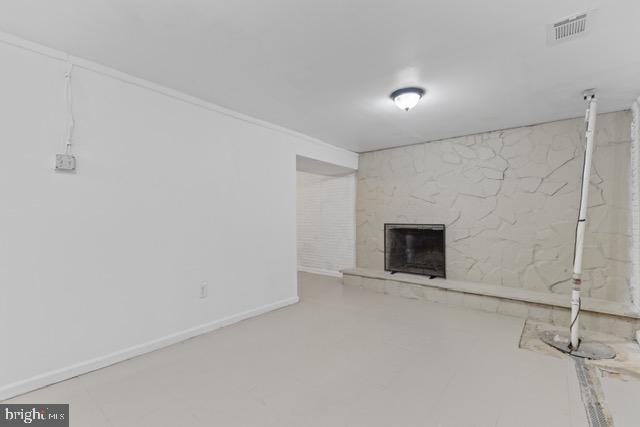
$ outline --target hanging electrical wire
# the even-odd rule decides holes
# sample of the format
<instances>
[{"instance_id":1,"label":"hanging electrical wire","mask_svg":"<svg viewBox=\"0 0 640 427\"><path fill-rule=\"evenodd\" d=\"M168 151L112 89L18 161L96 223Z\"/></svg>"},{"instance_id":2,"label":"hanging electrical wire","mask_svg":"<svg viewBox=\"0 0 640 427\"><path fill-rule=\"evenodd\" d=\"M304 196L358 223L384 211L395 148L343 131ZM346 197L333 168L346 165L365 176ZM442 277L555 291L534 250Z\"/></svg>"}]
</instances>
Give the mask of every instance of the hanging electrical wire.
<instances>
[{"instance_id":1,"label":"hanging electrical wire","mask_svg":"<svg viewBox=\"0 0 640 427\"><path fill-rule=\"evenodd\" d=\"M72 150L73 136L75 125L75 121L73 112L72 79L73 63L69 62L67 71L65 75L65 86L66 100L67 112L68 124L67 133L65 154L72 154Z\"/></svg>"},{"instance_id":2,"label":"hanging electrical wire","mask_svg":"<svg viewBox=\"0 0 640 427\"><path fill-rule=\"evenodd\" d=\"M74 65L71 61L68 61L68 67L65 76L65 99L67 114L67 128L64 154L57 154L56 157L55 169L59 171L76 171L76 159L72 152L75 122L73 107L72 78L72 74Z\"/></svg>"}]
</instances>

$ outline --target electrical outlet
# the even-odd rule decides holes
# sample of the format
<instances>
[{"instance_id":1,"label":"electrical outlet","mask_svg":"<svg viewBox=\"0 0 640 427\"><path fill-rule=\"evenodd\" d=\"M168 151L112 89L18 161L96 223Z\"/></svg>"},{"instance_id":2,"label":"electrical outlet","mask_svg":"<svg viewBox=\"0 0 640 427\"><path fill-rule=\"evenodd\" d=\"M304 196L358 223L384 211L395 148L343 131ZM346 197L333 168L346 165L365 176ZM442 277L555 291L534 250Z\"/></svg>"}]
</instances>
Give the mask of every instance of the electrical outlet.
<instances>
[{"instance_id":1,"label":"electrical outlet","mask_svg":"<svg viewBox=\"0 0 640 427\"><path fill-rule=\"evenodd\" d=\"M206 281L202 281L200 287L200 298L202 299L207 298L208 294L208 282Z\"/></svg>"},{"instance_id":2,"label":"electrical outlet","mask_svg":"<svg viewBox=\"0 0 640 427\"><path fill-rule=\"evenodd\" d=\"M76 159L74 155L68 154L56 154L56 162L55 169L59 171L75 171L76 167Z\"/></svg>"}]
</instances>

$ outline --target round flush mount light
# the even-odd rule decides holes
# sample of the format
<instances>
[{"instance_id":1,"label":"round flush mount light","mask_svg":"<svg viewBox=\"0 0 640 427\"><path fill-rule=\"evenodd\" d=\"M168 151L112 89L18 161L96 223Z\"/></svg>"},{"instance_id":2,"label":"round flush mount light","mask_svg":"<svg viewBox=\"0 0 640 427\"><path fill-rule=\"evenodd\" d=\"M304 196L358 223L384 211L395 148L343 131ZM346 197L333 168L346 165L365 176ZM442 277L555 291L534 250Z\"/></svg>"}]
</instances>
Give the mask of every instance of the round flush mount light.
<instances>
[{"instance_id":1,"label":"round flush mount light","mask_svg":"<svg viewBox=\"0 0 640 427\"><path fill-rule=\"evenodd\" d=\"M426 93L425 89L417 87L408 87L404 88L398 89L391 93L390 97L396 105L401 109L407 111L416 106L417 104L424 95Z\"/></svg>"}]
</instances>

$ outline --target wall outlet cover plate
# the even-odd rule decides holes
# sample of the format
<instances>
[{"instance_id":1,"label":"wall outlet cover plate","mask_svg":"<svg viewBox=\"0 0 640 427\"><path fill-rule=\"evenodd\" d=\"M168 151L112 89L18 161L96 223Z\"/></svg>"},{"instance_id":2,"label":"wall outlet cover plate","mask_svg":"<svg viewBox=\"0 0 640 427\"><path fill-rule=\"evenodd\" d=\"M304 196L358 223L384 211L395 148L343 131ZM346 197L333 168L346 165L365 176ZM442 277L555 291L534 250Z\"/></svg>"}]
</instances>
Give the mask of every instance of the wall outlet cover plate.
<instances>
[{"instance_id":1,"label":"wall outlet cover plate","mask_svg":"<svg viewBox=\"0 0 640 427\"><path fill-rule=\"evenodd\" d=\"M61 171L76 171L76 159L74 155L68 154L56 154L56 162L55 169Z\"/></svg>"}]
</instances>

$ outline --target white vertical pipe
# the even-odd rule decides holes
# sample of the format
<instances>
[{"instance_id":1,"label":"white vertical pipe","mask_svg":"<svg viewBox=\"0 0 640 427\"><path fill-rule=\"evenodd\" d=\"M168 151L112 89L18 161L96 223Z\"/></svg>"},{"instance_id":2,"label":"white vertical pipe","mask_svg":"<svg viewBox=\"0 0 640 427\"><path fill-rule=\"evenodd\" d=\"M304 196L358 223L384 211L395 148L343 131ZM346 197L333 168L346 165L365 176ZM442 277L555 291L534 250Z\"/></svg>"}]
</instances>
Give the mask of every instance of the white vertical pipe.
<instances>
[{"instance_id":1,"label":"white vertical pipe","mask_svg":"<svg viewBox=\"0 0 640 427\"><path fill-rule=\"evenodd\" d=\"M580 291L582 271L582 263L586 225L592 159L595 140L595 131L597 108L597 102L594 95L587 95L589 98L589 105L587 115L586 144L584 162L581 193L581 201L576 231L574 260L573 271L573 288L571 298L571 324L570 328L571 348L576 349L579 345L579 322L580 300Z\"/></svg>"}]
</instances>

